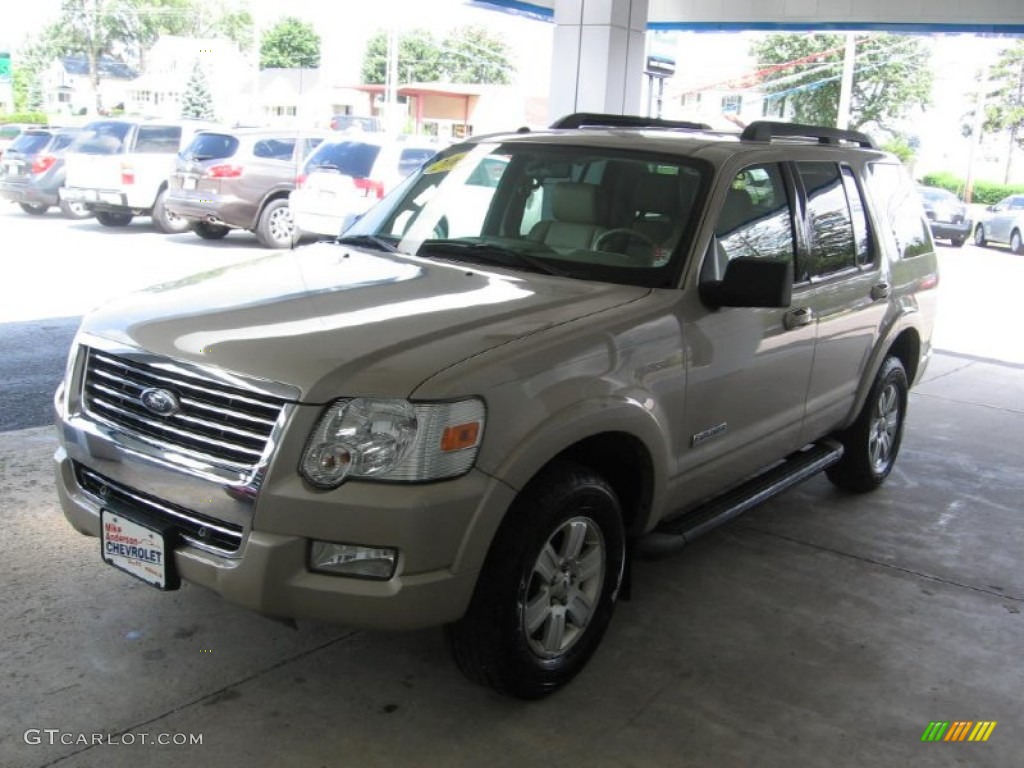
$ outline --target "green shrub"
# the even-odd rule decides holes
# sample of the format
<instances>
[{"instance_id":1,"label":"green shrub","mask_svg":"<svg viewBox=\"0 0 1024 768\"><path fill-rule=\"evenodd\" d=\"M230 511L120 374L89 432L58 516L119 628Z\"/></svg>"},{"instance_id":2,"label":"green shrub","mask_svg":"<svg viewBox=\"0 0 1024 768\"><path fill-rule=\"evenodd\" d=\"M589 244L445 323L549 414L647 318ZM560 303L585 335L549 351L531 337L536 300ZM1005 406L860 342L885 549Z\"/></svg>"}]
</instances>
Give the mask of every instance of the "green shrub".
<instances>
[{"instance_id":1,"label":"green shrub","mask_svg":"<svg viewBox=\"0 0 1024 768\"><path fill-rule=\"evenodd\" d=\"M48 124L48 117L45 113L39 112L21 112L23 113L0 114L0 124L17 123Z\"/></svg>"},{"instance_id":2,"label":"green shrub","mask_svg":"<svg viewBox=\"0 0 1024 768\"><path fill-rule=\"evenodd\" d=\"M1012 194L1024 193L1024 185L1008 185L992 182L979 180L974 183L973 193L971 202L978 204L987 205L993 204ZM963 198L965 187L965 180L948 172L938 172L924 175L920 181L923 185L946 189Z\"/></svg>"}]
</instances>

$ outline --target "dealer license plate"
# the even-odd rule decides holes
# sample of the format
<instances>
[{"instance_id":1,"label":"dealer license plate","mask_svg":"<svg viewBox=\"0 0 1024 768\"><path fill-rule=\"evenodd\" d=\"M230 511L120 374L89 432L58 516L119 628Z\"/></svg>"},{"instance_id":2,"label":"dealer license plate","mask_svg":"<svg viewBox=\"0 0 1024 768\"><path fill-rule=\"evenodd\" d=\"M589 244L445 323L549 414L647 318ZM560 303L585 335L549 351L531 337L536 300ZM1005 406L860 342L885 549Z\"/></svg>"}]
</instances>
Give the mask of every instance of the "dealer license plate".
<instances>
[{"instance_id":1,"label":"dealer license plate","mask_svg":"<svg viewBox=\"0 0 1024 768\"><path fill-rule=\"evenodd\" d=\"M162 590L178 589L180 582L173 565L172 550L166 533L107 509L101 509L101 554L105 562Z\"/></svg>"}]
</instances>

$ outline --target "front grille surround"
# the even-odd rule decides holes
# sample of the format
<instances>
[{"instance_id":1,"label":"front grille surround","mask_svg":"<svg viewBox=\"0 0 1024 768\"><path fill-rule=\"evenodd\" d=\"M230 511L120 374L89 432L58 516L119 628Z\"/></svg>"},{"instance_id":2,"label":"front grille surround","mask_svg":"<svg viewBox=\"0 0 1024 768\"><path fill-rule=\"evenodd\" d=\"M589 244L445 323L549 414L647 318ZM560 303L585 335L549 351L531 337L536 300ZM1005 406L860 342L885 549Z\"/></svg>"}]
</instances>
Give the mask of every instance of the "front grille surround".
<instances>
[{"instance_id":1,"label":"front grille surround","mask_svg":"<svg viewBox=\"0 0 1024 768\"><path fill-rule=\"evenodd\" d=\"M265 462L273 448L273 437L281 423L287 400L203 377L175 366L118 356L93 347L86 347L82 392L82 408L91 417L124 430L158 448L168 457L178 457L180 463L191 465L209 465L251 476ZM164 416L154 413L141 403L141 393L150 388L162 389L172 393L181 405L177 412Z\"/></svg>"}]
</instances>

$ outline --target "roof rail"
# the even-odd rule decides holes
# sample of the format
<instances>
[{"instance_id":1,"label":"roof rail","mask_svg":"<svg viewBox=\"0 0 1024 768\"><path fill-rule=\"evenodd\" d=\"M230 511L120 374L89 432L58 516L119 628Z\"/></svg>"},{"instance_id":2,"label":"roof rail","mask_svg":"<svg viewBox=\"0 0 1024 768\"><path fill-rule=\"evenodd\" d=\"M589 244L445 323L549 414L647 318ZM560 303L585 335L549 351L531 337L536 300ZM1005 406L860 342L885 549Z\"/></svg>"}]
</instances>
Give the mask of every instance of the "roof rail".
<instances>
[{"instance_id":1,"label":"roof rail","mask_svg":"<svg viewBox=\"0 0 1024 768\"><path fill-rule=\"evenodd\" d=\"M767 142L775 138L794 138L815 139L819 144L838 145L843 142L853 143L863 148L877 149L877 146L868 134L856 131L794 123L787 123L772 121L753 121L741 133L741 140Z\"/></svg>"},{"instance_id":2,"label":"roof rail","mask_svg":"<svg viewBox=\"0 0 1024 768\"><path fill-rule=\"evenodd\" d=\"M710 126L703 123L671 120L633 115L627 115L592 113L583 112L570 114L555 121L549 128L556 129L570 129L584 127L618 127L641 128L658 128L700 130L710 130Z\"/></svg>"}]
</instances>

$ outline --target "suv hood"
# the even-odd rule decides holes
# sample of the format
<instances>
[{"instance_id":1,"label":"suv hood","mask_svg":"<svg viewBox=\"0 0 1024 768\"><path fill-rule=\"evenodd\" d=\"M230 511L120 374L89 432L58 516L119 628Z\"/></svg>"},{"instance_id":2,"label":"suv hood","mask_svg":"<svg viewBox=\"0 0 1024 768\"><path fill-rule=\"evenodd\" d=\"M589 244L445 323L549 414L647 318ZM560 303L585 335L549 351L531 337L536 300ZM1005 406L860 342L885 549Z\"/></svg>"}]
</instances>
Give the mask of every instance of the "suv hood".
<instances>
[{"instance_id":1,"label":"suv hood","mask_svg":"<svg viewBox=\"0 0 1024 768\"><path fill-rule=\"evenodd\" d=\"M441 370L504 343L638 299L649 289L520 273L515 275L470 265L367 251L325 243L271 255L153 287L107 304L84 319L82 331L163 356L299 387L303 402L322 403L341 396L407 397L421 382Z\"/></svg>"}]
</instances>

